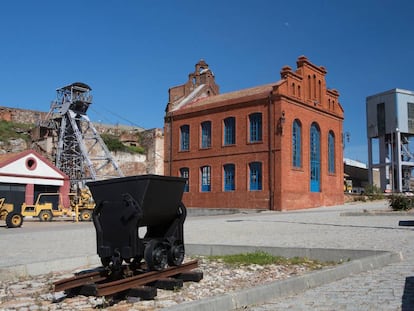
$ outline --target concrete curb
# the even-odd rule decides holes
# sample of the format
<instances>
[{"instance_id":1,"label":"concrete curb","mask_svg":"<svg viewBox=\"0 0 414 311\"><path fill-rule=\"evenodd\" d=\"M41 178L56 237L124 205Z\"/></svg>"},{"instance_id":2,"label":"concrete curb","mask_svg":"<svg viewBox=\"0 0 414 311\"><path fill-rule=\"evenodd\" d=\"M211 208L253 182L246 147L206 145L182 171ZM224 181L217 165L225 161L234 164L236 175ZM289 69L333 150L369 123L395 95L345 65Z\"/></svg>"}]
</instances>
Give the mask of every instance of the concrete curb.
<instances>
[{"instance_id":1,"label":"concrete curb","mask_svg":"<svg viewBox=\"0 0 414 311\"><path fill-rule=\"evenodd\" d=\"M190 207L192 208L187 208L187 216L190 217L211 216L231 215L232 214L248 214L261 213L269 210L257 209L248 209L226 208L204 208Z\"/></svg>"},{"instance_id":2,"label":"concrete curb","mask_svg":"<svg viewBox=\"0 0 414 311\"><path fill-rule=\"evenodd\" d=\"M101 265L100 258L96 255L92 255L90 256L82 257L64 258L46 262L39 262L15 266L5 267L0 268L0 281L15 281L19 279L24 277L33 276L50 273L56 271L72 270L84 267L88 268L88 267Z\"/></svg>"},{"instance_id":3,"label":"concrete curb","mask_svg":"<svg viewBox=\"0 0 414 311\"><path fill-rule=\"evenodd\" d=\"M352 212L344 212L340 213L340 216L413 216L414 218L414 212L412 211L393 211L391 210L387 211L383 210L385 211L372 211Z\"/></svg>"},{"instance_id":4,"label":"concrete curb","mask_svg":"<svg viewBox=\"0 0 414 311\"><path fill-rule=\"evenodd\" d=\"M351 260L332 268L316 271L308 274L247 289L197 301L180 304L163 310L178 311L223 311L232 310L250 305L259 304L277 298L299 293L311 288L339 280L348 276L370 270L380 268L388 264L400 261L402 260L402 254L383 251L349 250L331 249L278 248L266 247L252 247L217 245L189 245L185 247L187 253L204 249L206 255L223 255L227 249L227 254L239 253L243 248L245 252L250 252L255 250L270 251L272 254L287 257L291 257L284 254L309 254L308 258L317 259L330 257L328 253L331 253L330 261L335 261L339 258Z\"/></svg>"}]
</instances>

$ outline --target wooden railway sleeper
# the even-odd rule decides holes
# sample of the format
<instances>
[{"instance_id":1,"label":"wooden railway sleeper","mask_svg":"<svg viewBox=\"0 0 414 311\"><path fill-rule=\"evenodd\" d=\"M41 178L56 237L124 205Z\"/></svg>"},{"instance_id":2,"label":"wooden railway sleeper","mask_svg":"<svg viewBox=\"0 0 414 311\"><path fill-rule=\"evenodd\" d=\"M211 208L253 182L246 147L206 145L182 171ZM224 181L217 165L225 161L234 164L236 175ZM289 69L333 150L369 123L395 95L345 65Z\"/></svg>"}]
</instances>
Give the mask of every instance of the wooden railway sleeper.
<instances>
[{"instance_id":1,"label":"wooden railway sleeper","mask_svg":"<svg viewBox=\"0 0 414 311\"><path fill-rule=\"evenodd\" d=\"M176 278L178 281L171 283L173 287L180 287L180 283L185 279L190 280L190 278L186 275L191 274L191 270L198 268L198 260L193 260L178 266L170 267L160 271L151 271L124 278L113 280L113 275L109 275L108 271L104 269L80 274L73 277L60 280L54 283L54 291L70 291L88 296L110 296L122 293L127 294L130 289L139 288L151 284L156 285L156 281L162 281L158 284L162 287L169 287L165 285L165 281L172 277ZM196 271L191 280L197 282L202 279L202 272ZM186 277L180 279L180 276L187 276ZM128 295L132 295L133 291Z\"/></svg>"}]
</instances>

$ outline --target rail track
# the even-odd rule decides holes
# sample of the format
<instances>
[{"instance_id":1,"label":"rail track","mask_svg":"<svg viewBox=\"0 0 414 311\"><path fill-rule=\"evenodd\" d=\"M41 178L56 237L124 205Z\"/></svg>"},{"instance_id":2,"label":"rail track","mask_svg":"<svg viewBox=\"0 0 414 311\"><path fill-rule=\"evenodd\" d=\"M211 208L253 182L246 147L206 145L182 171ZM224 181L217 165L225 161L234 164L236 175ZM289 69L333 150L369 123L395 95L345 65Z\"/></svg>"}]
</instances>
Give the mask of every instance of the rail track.
<instances>
[{"instance_id":1,"label":"rail track","mask_svg":"<svg viewBox=\"0 0 414 311\"><path fill-rule=\"evenodd\" d=\"M172 290L183 286L183 282L190 281L199 282L203 277L202 272L194 269L198 268L198 261L194 260L182 264L178 266L169 267L160 271L151 271L147 272L141 267L133 271L128 268L123 269L121 273L115 273L111 272L107 269L101 268L81 272L69 278L59 280L53 283L53 288L54 292L64 291L68 294L73 295L81 294L87 296L108 296L121 295L139 297L142 299L153 299L156 295L156 289L159 288Z\"/></svg>"}]
</instances>

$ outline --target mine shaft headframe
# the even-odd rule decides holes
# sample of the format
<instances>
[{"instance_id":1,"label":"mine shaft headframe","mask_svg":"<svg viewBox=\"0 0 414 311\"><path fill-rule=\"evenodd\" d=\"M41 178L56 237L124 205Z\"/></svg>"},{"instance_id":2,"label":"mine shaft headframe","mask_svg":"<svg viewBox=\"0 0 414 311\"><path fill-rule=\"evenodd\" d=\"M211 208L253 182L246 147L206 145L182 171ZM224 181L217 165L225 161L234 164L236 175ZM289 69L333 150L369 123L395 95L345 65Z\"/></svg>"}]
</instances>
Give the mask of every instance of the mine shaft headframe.
<instances>
[{"instance_id":1,"label":"mine shaft headframe","mask_svg":"<svg viewBox=\"0 0 414 311\"><path fill-rule=\"evenodd\" d=\"M87 110L89 106L92 102L91 87L84 83L80 82L76 82L69 85L63 87L56 90L57 92L57 97L56 102L59 114L63 115L69 110L81 115L86 115Z\"/></svg>"}]
</instances>

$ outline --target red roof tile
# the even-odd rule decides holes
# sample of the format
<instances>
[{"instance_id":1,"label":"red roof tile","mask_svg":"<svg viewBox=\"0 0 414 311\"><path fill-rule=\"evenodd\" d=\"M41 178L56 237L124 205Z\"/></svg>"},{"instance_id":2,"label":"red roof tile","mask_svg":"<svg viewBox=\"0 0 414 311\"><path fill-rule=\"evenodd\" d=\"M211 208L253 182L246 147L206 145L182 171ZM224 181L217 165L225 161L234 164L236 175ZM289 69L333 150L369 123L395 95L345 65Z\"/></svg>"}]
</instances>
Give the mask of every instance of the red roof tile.
<instances>
[{"instance_id":1,"label":"red roof tile","mask_svg":"<svg viewBox=\"0 0 414 311\"><path fill-rule=\"evenodd\" d=\"M220 94L218 95L200 98L197 98L185 105L182 109L203 106L230 100L235 99L267 93L270 93L273 89L274 86L278 86L282 81L278 81L280 82L276 82L268 84L250 88L240 90L232 92Z\"/></svg>"}]
</instances>

